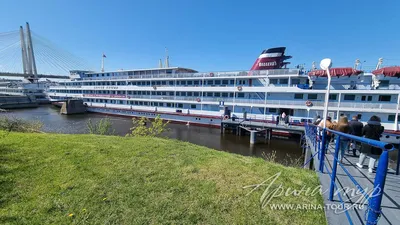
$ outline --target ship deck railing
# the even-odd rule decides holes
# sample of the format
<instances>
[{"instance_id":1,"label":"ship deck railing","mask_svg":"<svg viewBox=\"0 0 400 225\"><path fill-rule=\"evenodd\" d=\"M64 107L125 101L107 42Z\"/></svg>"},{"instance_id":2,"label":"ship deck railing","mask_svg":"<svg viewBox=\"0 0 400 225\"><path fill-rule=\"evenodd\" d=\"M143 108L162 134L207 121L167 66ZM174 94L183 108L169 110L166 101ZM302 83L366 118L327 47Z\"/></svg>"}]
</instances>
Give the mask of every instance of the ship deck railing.
<instances>
[{"instance_id":1,"label":"ship deck railing","mask_svg":"<svg viewBox=\"0 0 400 225\"><path fill-rule=\"evenodd\" d=\"M216 72L194 73L187 73L165 74L153 74L131 75L124 75L110 76L88 77L80 78L83 80L102 80L125 79L142 79L165 78L202 78L225 77L248 76L270 76L279 75L277 76L284 75L301 75L299 69L273 69L271 70L247 71L220 72Z\"/></svg>"},{"instance_id":2,"label":"ship deck railing","mask_svg":"<svg viewBox=\"0 0 400 225\"><path fill-rule=\"evenodd\" d=\"M397 151L392 144L366 138L351 135L332 130L321 128L311 124L306 124L305 129L305 147L310 153L311 157L306 161L305 166L313 161L314 166L318 173L319 179L321 184L325 207L325 213L329 224L397 224L400 219L400 195L398 194L400 191L399 162L398 158L395 166L395 170L389 168L389 153ZM375 173L367 173L367 169L360 169L356 165L359 159L351 155L345 155L342 163L339 159L340 143L343 141L351 141L360 143L382 149L382 153L379 159L378 166ZM327 138L327 131L335 135L335 143L330 144Z\"/></svg>"},{"instance_id":3,"label":"ship deck railing","mask_svg":"<svg viewBox=\"0 0 400 225\"><path fill-rule=\"evenodd\" d=\"M139 99L171 100L178 100L191 101L200 103L204 101L213 102L218 102L222 101L228 103L246 103L264 105L269 105L286 106L284 107L293 106L301 106L306 107L305 102L307 100L272 100L250 99L227 97L211 97L189 96L148 95L105 94L86 93L80 94L83 97L113 98ZM395 103L370 103L348 102L329 102L329 107L347 108L368 109L399 109L400 107ZM318 100L311 100L312 104L311 108L314 107L324 107L324 101ZM77 93L68 93L48 92L54 95L80 95Z\"/></svg>"}]
</instances>

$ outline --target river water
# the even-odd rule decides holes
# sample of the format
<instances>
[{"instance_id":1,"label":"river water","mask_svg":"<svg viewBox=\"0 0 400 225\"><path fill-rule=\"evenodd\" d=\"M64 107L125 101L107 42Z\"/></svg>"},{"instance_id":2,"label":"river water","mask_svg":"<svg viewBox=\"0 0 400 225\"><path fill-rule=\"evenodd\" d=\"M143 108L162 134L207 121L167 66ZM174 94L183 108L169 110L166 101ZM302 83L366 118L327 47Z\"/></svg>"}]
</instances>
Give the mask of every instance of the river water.
<instances>
[{"instance_id":1,"label":"river water","mask_svg":"<svg viewBox=\"0 0 400 225\"><path fill-rule=\"evenodd\" d=\"M214 149L243 155L261 157L263 154L271 156L271 152L275 157L276 161L283 163L287 163L292 161L301 157L302 153L299 143L299 139L284 139L274 138L268 143L260 136L256 145L249 145L249 136L237 136L233 134L220 134L220 129L192 126L187 126L183 124L168 123L169 130L165 135L171 138L177 139L208 147ZM132 126L132 122L131 118L112 116L106 116L101 114L91 113L76 115L63 115L59 114L59 108L49 105L45 105L38 108L13 110L6 114L19 118L31 120L40 120L43 124L42 130L46 132L72 134L77 134L88 133L87 127L87 123L90 118L94 122L106 117L110 118L113 124L116 134L125 136L129 132Z\"/></svg>"}]
</instances>

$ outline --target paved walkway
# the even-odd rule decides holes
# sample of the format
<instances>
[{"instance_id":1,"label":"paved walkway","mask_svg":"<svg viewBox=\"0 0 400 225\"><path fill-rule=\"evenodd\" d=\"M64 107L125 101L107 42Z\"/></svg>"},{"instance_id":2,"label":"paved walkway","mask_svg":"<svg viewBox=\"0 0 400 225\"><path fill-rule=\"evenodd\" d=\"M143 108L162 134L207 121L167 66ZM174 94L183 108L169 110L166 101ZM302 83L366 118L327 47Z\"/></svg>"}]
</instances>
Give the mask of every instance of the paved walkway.
<instances>
[{"instance_id":1,"label":"paved walkway","mask_svg":"<svg viewBox=\"0 0 400 225\"><path fill-rule=\"evenodd\" d=\"M382 214L377 224L400 224L400 176L395 175L395 170L389 169L387 174L382 203ZM335 205L325 210L326 216L329 224L351 224L342 209L338 194L335 194L333 201L329 201L330 174L333 166L334 150L334 143L330 143L327 155L326 153L324 173L317 172L324 192L323 196L325 205L331 204ZM354 194L349 191L343 191L346 190L358 190L355 185L351 180L342 167L338 163L336 186L341 190L340 193L343 200L346 204L358 206L361 199L364 204L360 204L364 207L354 207L349 209L348 212L349 216L354 224L366 224L365 212L368 207L368 203L359 191ZM365 191L372 191L375 178L375 173L369 174L367 169L368 159L365 160L363 169L359 169L355 164L358 162L358 158L349 153L346 154L342 165L354 178ZM318 154L314 157L314 163L317 169L319 167ZM309 138L306 138L307 143L311 146L312 152L316 148L312 147L312 143Z\"/></svg>"}]
</instances>

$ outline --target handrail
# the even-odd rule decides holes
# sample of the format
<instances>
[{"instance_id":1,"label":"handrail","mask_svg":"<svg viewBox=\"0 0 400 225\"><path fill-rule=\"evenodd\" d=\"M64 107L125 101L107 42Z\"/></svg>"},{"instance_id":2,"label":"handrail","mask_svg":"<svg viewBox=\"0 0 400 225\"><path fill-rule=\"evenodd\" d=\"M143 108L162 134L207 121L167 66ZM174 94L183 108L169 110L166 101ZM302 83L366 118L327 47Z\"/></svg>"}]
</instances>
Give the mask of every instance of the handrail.
<instances>
[{"instance_id":1,"label":"handrail","mask_svg":"<svg viewBox=\"0 0 400 225\"><path fill-rule=\"evenodd\" d=\"M349 134L343 133L335 130L327 129L326 130L328 131L335 134L351 139L355 140L359 142L371 145L374 147L380 148L386 150L393 150L394 148L393 144L386 143L384 142L366 138L356 136Z\"/></svg>"},{"instance_id":2,"label":"handrail","mask_svg":"<svg viewBox=\"0 0 400 225\"><path fill-rule=\"evenodd\" d=\"M369 202L365 215L365 220L367 224L377 224L382 212L381 210L381 206L387 171L389 156L388 152L395 150L393 145L384 142L361 137L356 136L329 129L325 129L321 130L318 126L307 123L305 131L307 136L312 136L310 140L312 144L315 144L321 142L321 135L322 137L322 147L318 146L318 153L320 153L319 169L322 173L324 166L331 179L329 191L329 200L333 202L334 191L335 187L337 190L336 181L337 164L341 167L345 173ZM368 196L360 185L349 172L340 162L339 158L340 144L342 137L372 146L383 150L378 166L374 183L374 188L370 196ZM326 134L328 131L338 136L336 138L335 151L333 157L333 164L331 174L328 170L328 167L324 163L326 147L325 143L326 141ZM350 217L346 214L348 220L350 224L354 224ZM339 199L342 205L343 204L343 200L339 194ZM322 134L318 134L318 129Z\"/></svg>"}]
</instances>

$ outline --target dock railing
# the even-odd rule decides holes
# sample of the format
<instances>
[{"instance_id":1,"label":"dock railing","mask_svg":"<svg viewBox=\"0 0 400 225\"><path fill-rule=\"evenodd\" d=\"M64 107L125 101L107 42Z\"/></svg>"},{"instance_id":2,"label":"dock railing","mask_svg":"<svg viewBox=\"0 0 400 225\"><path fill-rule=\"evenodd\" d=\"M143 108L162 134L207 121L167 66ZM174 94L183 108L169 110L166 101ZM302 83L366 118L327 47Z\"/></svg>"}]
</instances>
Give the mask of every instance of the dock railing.
<instances>
[{"instance_id":1,"label":"dock railing","mask_svg":"<svg viewBox=\"0 0 400 225\"><path fill-rule=\"evenodd\" d=\"M338 189L336 183L336 177L338 165L342 168L345 173L356 187L364 196L367 201L368 199L368 207L365 213L365 220L366 224L377 224L382 212L381 209L382 197L384 192L385 182L389 164L389 152L396 150L392 144L357 136L352 135L328 129L324 129L311 124L306 124L305 131L306 138L308 138L311 143L315 153L306 163L308 163L314 156L318 154L318 168L319 172L323 173L325 168L330 177L329 200L332 201L336 189ZM359 142L374 147L382 149L382 153L379 159L378 167L377 169L372 192L368 195L362 187L343 165L338 158L339 158L340 144L343 138L350 140ZM332 170L328 172L328 168L324 162L326 157L325 156L327 149L327 131L335 135L336 139L335 148L333 156L333 161ZM346 216L348 220L349 224L354 224L348 212L346 211ZM341 204L344 206L345 202L344 202L340 193L337 193Z\"/></svg>"}]
</instances>

